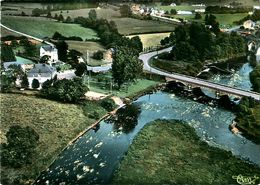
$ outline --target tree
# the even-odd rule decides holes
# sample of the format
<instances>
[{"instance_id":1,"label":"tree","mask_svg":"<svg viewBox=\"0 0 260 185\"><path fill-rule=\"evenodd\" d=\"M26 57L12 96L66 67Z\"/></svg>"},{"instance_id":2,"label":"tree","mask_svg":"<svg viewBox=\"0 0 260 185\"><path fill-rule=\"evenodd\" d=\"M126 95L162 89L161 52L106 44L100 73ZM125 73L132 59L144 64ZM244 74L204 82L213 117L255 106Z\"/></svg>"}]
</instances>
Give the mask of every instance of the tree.
<instances>
[{"instance_id":1,"label":"tree","mask_svg":"<svg viewBox=\"0 0 260 185\"><path fill-rule=\"evenodd\" d=\"M2 44L1 45L1 61L6 62L16 61L16 59L13 51L11 47L11 46L8 45L4 43Z\"/></svg>"},{"instance_id":2,"label":"tree","mask_svg":"<svg viewBox=\"0 0 260 185\"><path fill-rule=\"evenodd\" d=\"M131 40L131 44L132 48L135 48L138 52L139 53L143 51L143 45L141 40L139 36L134 36L136 37L132 37Z\"/></svg>"},{"instance_id":3,"label":"tree","mask_svg":"<svg viewBox=\"0 0 260 185\"><path fill-rule=\"evenodd\" d=\"M67 23L72 23L73 22L70 16L68 16L65 21Z\"/></svg>"},{"instance_id":4,"label":"tree","mask_svg":"<svg viewBox=\"0 0 260 185\"><path fill-rule=\"evenodd\" d=\"M49 10L46 17L48 18L52 18L51 12Z\"/></svg>"},{"instance_id":5,"label":"tree","mask_svg":"<svg viewBox=\"0 0 260 185\"><path fill-rule=\"evenodd\" d=\"M97 19L97 14L95 10L91 9L89 12L89 19L93 20L92 21Z\"/></svg>"},{"instance_id":6,"label":"tree","mask_svg":"<svg viewBox=\"0 0 260 185\"><path fill-rule=\"evenodd\" d=\"M120 12L122 17L130 17L132 14L131 10L129 5L124 4L124 6L123 4L120 8Z\"/></svg>"},{"instance_id":7,"label":"tree","mask_svg":"<svg viewBox=\"0 0 260 185\"><path fill-rule=\"evenodd\" d=\"M22 11L21 14L21 16L26 16L25 12Z\"/></svg>"},{"instance_id":8,"label":"tree","mask_svg":"<svg viewBox=\"0 0 260 185\"><path fill-rule=\"evenodd\" d=\"M37 79L33 79L32 84L32 88L35 89L36 89L40 87L40 84L38 80Z\"/></svg>"},{"instance_id":9,"label":"tree","mask_svg":"<svg viewBox=\"0 0 260 185\"><path fill-rule=\"evenodd\" d=\"M173 15L176 15L177 13L176 9L171 9L170 13Z\"/></svg>"},{"instance_id":10,"label":"tree","mask_svg":"<svg viewBox=\"0 0 260 185\"><path fill-rule=\"evenodd\" d=\"M177 27L176 27L174 32L175 34L175 36L176 42L185 41L189 38L188 37L187 28L184 26L179 26Z\"/></svg>"},{"instance_id":11,"label":"tree","mask_svg":"<svg viewBox=\"0 0 260 185\"><path fill-rule=\"evenodd\" d=\"M121 85L126 82L131 82L138 78L142 73L142 68L143 63L139 61L138 57L136 56L136 52L126 47L118 47L115 52L113 56L112 73L113 78L114 80L117 84L119 89L120 89Z\"/></svg>"},{"instance_id":12,"label":"tree","mask_svg":"<svg viewBox=\"0 0 260 185\"><path fill-rule=\"evenodd\" d=\"M58 14L56 13L55 12L54 19L58 20Z\"/></svg>"},{"instance_id":13,"label":"tree","mask_svg":"<svg viewBox=\"0 0 260 185\"><path fill-rule=\"evenodd\" d=\"M17 48L19 46L19 42L18 44L17 40L12 40L11 43L11 47L13 48Z\"/></svg>"},{"instance_id":14,"label":"tree","mask_svg":"<svg viewBox=\"0 0 260 185\"><path fill-rule=\"evenodd\" d=\"M22 127L18 125L14 125L16 126L11 126L9 130L6 135L7 140L7 144L3 144L2 146L1 155L1 164L5 166L16 167L21 167L22 165L30 163L32 160L32 155L37 145L38 139L39 141L39 136L37 132L35 130L28 126L26 127Z\"/></svg>"},{"instance_id":15,"label":"tree","mask_svg":"<svg viewBox=\"0 0 260 185\"><path fill-rule=\"evenodd\" d=\"M250 80L252 84L252 86L254 90L254 91L259 92L260 92L260 65L258 65L250 74Z\"/></svg>"},{"instance_id":16,"label":"tree","mask_svg":"<svg viewBox=\"0 0 260 185\"><path fill-rule=\"evenodd\" d=\"M195 19L202 19L202 17L200 13L196 13L195 15Z\"/></svg>"},{"instance_id":17,"label":"tree","mask_svg":"<svg viewBox=\"0 0 260 185\"><path fill-rule=\"evenodd\" d=\"M87 68L86 64L81 62L82 63L77 64L75 72L75 75L80 77L83 76L87 69Z\"/></svg>"},{"instance_id":18,"label":"tree","mask_svg":"<svg viewBox=\"0 0 260 185\"><path fill-rule=\"evenodd\" d=\"M99 50L100 51L95 52L92 57L94 59L99 60L103 59L103 51Z\"/></svg>"},{"instance_id":19,"label":"tree","mask_svg":"<svg viewBox=\"0 0 260 185\"><path fill-rule=\"evenodd\" d=\"M60 41L56 43L56 47L58 51L58 59L64 62L67 62L67 55L68 45L65 41L61 40L63 41Z\"/></svg>"},{"instance_id":20,"label":"tree","mask_svg":"<svg viewBox=\"0 0 260 185\"><path fill-rule=\"evenodd\" d=\"M61 13L58 17L58 21L61 22L65 21L64 20L64 18L62 14Z\"/></svg>"},{"instance_id":21,"label":"tree","mask_svg":"<svg viewBox=\"0 0 260 185\"><path fill-rule=\"evenodd\" d=\"M29 87L29 83L28 78L26 74L25 73L22 77L21 87L24 88L28 88Z\"/></svg>"},{"instance_id":22,"label":"tree","mask_svg":"<svg viewBox=\"0 0 260 185\"><path fill-rule=\"evenodd\" d=\"M49 86L50 84L44 88L41 89L40 93L43 97L54 100L64 102L78 102L84 95L88 90L88 87L84 84L82 79L78 78L75 78L71 80L65 79L55 81L52 86Z\"/></svg>"},{"instance_id":23,"label":"tree","mask_svg":"<svg viewBox=\"0 0 260 185\"><path fill-rule=\"evenodd\" d=\"M112 99L108 98L104 99L103 99L100 104L102 107L108 111L110 111L114 110L116 106L115 103Z\"/></svg>"},{"instance_id":24,"label":"tree","mask_svg":"<svg viewBox=\"0 0 260 185\"><path fill-rule=\"evenodd\" d=\"M36 8L32 10L32 16L36 16L37 17L41 15L42 11L41 9L37 8Z\"/></svg>"}]
</instances>

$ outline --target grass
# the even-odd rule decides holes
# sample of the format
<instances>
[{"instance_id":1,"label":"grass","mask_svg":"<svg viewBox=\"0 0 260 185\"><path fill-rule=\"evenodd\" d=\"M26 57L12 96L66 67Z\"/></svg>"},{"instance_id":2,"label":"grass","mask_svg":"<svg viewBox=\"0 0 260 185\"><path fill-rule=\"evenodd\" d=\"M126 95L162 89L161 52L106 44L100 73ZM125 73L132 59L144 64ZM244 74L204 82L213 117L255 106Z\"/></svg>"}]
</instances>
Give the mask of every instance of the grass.
<instances>
[{"instance_id":1,"label":"grass","mask_svg":"<svg viewBox=\"0 0 260 185\"><path fill-rule=\"evenodd\" d=\"M171 12L169 11L172 9L174 9L178 11L180 10L181 11L192 11L196 9L203 9L206 7L197 7L186 5L179 5L174 7L170 6L157 6L157 8L167 11Z\"/></svg>"},{"instance_id":2,"label":"grass","mask_svg":"<svg viewBox=\"0 0 260 185\"><path fill-rule=\"evenodd\" d=\"M82 108L77 105L60 103L31 96L27 96L14 94L1 94L1 122L0 129L1 143L6 142L5 134L11 125L31 126L39 134L40 140L33 158L32 164L23 167L19 169L8 168L6 167L1 167L1 179L13 179L21 175L25 175L26 179L35 179L40 172L46 169L66 145L82 131L96 121L91 119L86 115L94 110L97 110L100 116L105 113L105 110L100 108L98 105L93 103L89 106L84 106L84 113Z\"/></svg>"},{"instance_id":3,"label":"grass","mask_svg":"<svg viewBox=\"0 0 260 185\"><path fill-rule=\"evenodd\" d=\"M131 38L135 36L139 36L143 44L143 47L146 48L155 46L160 45L160 41L166 37L169 36L170 33L158 33L154 34L146 34L132 35L127 37Z\"/></svg>"},{"instance_id":4,"label":"grass","mask_svg":"<svg viewBox=\"0 0 260 185\"><path fill-rule=\"evenodd\" d=\"M152 33L161 32L169 32L174 30L174 25L169 23L154 21L150 20L150 21L134 19L135 18L123 18L118 10L113 10L110 8L103 8L99 9L95 9L97 13L97 17L106 19L110 21L113 20L116 24L120 34L126 35L142 33L149 33L154 32ZM88 17L88 12L92 9L81 9L77 10L70 10L67 14L66 10L61 13L64 17L65 18L68 16L75 18L79 16ZM53 11L51 15L55 15L55 13L60 14L60 11Z\"/></svg>"},{"instance_id":5,"label":"grass","mask_svg":"<svg viewBox=\"0 0 260 185\"><path fill-rule=\"evenodd\" d=\"M88 65L93 66L98 66L103 65L108 63L107 61L101 60L96 60L92 58L91 58L96 51L100 50L104 51L106 50L100 43L96 42L91 42L73 41L66 41L69 47L69 49L73 49L78 51L82 53L84 58L87 60L88 60ZM89 58L88 56L89 54Z\"/></svg>"},{"instance_id":6,"label":"grass","mask_svg":"<svg viewBox=\"0 0 260 185\"><path fill-rule=\"evenodd\" d=\"M194 129L187 124L177 121L157 120L145 126L139 134L134 140L129 149L126 155L121 162L119 168L116 172L111 184L122 184L126 185L143 184L200 184L207 185L212 184L216 185L229 184L237 184L236 180L232 177L240 175L253 177L255 175L259 178L260 171L259 167L249 164L242 160L232 155L232 153L221 149L212 147L199 139ZM259 184L259 179L255 182Z\"/></svg>"},{"instance_id":7,"label":"grass","mask_svg":"<svg viewBox=\"0 0 260 185\"><path fill-rule=\"evenodd\" d=\"M15 30L40 38L48 37L52 37L53 35L56 31L67 37L72 36L78 36L82 38L83 40L88 39L97 39L97 35L95 31L91 29L87 28L84 28L79 25L75 24L67 24L54 21L52 19L31 17L23 17L7 16L3 16L1 20L3 24Z\"/></svg>"},{"instance_id":8,"label":"grass","mask_svg":"<svg viewBox=\"0 0 260 185\"><path fill-rule=\"evenodd\" d=\"M147 33L155 33L170 32L174 30L176 26L170 23L163 22L151 20L142 20L131 18L116 18L114 19L113 19L117 25L119 32L124 35L129 35Z\"/></svg>"},{"instance_id":9,"label":"grass","mask_svg":"<svg viewBox=\"0 0 260 185\"><path fill-rule=\"evenodd\" d=\"M115 89L115 87L112 88L112 94L123 98L128 97L132 97L140 93L145 90L153 87L159 84L161 82L157 81L150 80L144 79L139 79L134 83L126 84L122 86L120 90ZM92 77L90 81L90 90L93 91L106 94L111 94L110 84L111 80L110 81L111 75L106 75L109 80L107 84L104 83L104 81L100 82L97 81L97 77Z\"/></svg>"}]
</instances>

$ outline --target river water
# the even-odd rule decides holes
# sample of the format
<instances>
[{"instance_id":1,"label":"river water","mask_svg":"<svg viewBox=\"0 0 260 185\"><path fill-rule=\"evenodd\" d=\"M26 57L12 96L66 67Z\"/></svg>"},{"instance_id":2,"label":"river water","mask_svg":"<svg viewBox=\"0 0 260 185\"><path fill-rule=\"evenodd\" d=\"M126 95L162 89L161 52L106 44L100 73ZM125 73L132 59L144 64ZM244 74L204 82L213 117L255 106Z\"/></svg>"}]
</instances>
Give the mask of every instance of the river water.
<instances>
[{"instance_id":1,"label":"river water","mask_svg":"<svg viewBox=\"0 0 260 185\"><path fill-rule=\"evenodd\" d=\"M193 127L201 138L211 145L230 151L234 154L259 165L260 167L260 158L256 156L260 153L260 146L239 135L235 135L230 132L228 128L229 125L235 117L233 113L219 108L206 105L187 99L176 96L172 94L159 91L153 94L142 96L133 102L133 106L140 109L140 113L136 114L137 122L130 128L125 129L123 125L115 125L117 123L101 121L99 129L89 131L66 149L49 168L47 171L43 172L35 184L57 184L61 183L72 184L108 184L121 159L127 151L130 144L143 126L152 121L158 119L175 119L185 121ZM233 80L235 84L241 84L246 87L251 88L246 79L249 75L244 75L243 79L241 79L241 83L236 82L238 78L230 76L226 81L229 82ZM240 73L243 68L249 66L245 65L235 73ZM225 76L219 79L219 81L225 81ZM248 70L244 70L240 75L248 72ZM214 80L215 76L211 79Z\"/></svg>"}]
</instances>

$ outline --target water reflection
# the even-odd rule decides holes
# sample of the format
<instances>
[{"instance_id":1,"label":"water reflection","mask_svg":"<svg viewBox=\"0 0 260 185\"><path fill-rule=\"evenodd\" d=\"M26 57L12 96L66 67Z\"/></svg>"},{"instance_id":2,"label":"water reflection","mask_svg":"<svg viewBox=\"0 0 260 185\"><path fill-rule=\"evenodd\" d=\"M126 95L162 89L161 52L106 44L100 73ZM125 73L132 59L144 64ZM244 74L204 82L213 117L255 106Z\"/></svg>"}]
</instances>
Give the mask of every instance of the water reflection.
<instances>
[{"instance_id":1,"label":"water reflection","mask_svg":"<svg viewBox=\"0 0 260 185\"><path fill-rule=\"evenodd\" d=\"M115 116L110 117L106 122L113 123L113 129L118 132L128 133L132 131L138 123L138 118L141 112L141 111L140 107L136 104L129 104L124 107L118 110Z\"/></svg>"}]
</instances>

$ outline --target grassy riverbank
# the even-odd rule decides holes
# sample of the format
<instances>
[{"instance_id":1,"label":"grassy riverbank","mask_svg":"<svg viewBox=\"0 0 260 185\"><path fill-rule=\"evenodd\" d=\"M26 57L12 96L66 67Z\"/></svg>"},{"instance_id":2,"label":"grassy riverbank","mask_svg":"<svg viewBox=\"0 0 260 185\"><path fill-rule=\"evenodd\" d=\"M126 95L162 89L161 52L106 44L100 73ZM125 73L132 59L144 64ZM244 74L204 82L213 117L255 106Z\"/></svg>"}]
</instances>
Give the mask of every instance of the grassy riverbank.
<instances>
[{"instance_id":1,"label":"grassy riverbank","mask_svg":"<svg viewBox=\"0 0 260 185\"><path fill-rule=\"evenodd\" d=\"M9 128L9 127L17 124L23 126L30 126L39 134L40 138L35 154L33 155L32 164L17 169L4 167L1 167L1 182L5 185L9 183L3 183L7 181L12 182L15 178L28 180L36 178L42 170L45 170L56 157L68 143L87 127L94 123L96 121L86 116L88 112L90 113L94 110L98 111L99 115L104 115L106 111L98 105L94 103L88 106L84 106L84 110L78 105L58 103L58 102L37 98L33 96L28 96L13 94L1 94L1 118L0 133L1 143L7 142L6 141L5 135Z\"/></svg>"},{"instance_id":2,"label":"grassy riverbank","mask_svg":"<svg viewBox=\"0 0 260 185\"><path fill-rule=\"evenodd\" d=\"M122 160L113 180L113 184L125 184L123 185L132 184L206 184L237 184L236 181L232 177L237 176L240 174L244 176L252 176L257 175L259 178L260 168L249 164L235 157L229 152L217 148L211 147L204 142L200 141L193 128L178 121L173 121L159 120L150 124L143 129L135 139L123 160Z\"/></svg>"}]
</instances>

